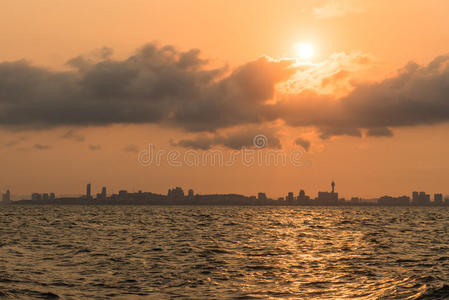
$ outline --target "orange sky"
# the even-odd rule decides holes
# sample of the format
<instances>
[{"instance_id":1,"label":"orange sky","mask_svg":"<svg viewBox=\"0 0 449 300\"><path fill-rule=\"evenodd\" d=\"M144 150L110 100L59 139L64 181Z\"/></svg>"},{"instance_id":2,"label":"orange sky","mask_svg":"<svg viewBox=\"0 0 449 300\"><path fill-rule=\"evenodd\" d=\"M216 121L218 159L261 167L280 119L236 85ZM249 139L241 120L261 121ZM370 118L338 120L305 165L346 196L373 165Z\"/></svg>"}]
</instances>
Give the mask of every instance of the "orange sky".
<instances>
[{"instance_id":1,"label":"orange sky","mask_svg":"<svg viewBox=\"0 0 449 300\"><path fill-rule=\"evenodd\" d=\"M446 0L369 1L345 0L271 1L256 0L238 1L205 0L191 1L97 0L93 1L3 0L0 12L0 62L25 59L34 65L57 71L70 69L64 64L73 57L88 55L105 46L114 49L113 60L124 60L146 43L155 41L160 45L173 45L182 51L196 48L201 50L201 58L209 59L211 67L229 66L227 73L263 55L278 59L297 56L293 45L304 42L312 43L317 52L312 61L318 66L309 73L301 73L295 84L323 91L319 81L341 69L351 74L342 82L334 82L329 89L334 94L351 92L352 82L377 81L396 75L396 71L411 61L425 66L436 57L449 52L449 25L447 18L449 4ZM273 197L283 196L290 191L297 192L300 187L313 196L320 190L328 190L332 177L336 182L338 191L345 197L355 196L372 197L385 194L400 195L419 189L449 194L446 182L449 174L447 123L440 122L427 126L398 126L393 128L394 136L377 138L341 136L321 140L315 126L289 127L283 123L269 122L263 126L280 127L280 138L284 152L299 148L292 143L297 136L307 137L313 145L304 157L305 167L246 167L239 164L232 167L171 167L167 165L144 167L138 164L135 151L123 151L128 145L135 145L139 152L152 142L157 148L187 150L172 143L184 139L197 137L196 133L186 131L181 128L155 124L148 125L62 126L45 130L0 128L0 158L2 169L0 176L0 191L10 188L14 194L27 195L32 192L83 193L85 183L91 181L97 191L103 184L115 191L119 189L154 191L164 193L171 187L178 185L203 193L221 193L232 192L252 194L262 191ZM346 62L351 55L369 56L369 63L358 64ZM335 53L345 53L344 58L331 59ZM62 138L70 129L76 137Z\"/></svg>"}]
</instances>

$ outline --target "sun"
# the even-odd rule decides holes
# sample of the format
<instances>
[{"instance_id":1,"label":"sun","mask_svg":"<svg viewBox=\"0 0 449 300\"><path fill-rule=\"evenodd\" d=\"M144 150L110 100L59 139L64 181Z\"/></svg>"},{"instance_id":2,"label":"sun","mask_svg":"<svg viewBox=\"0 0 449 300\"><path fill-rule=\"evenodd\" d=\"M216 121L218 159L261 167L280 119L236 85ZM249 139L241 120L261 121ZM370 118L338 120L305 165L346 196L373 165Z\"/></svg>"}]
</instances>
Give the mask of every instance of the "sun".
<instances>
[{"instance_id":1,"label":"sun","mask_svg":"<svg viewBox=\"0 0 449 300\"><path fill-rule=\"evenodd\" d=\"M303 60L309 60L313 57L315 53L313 45L309 43L299 43L301 44L296 44L295 47L296 48L298 57Z\"/></svg>"}]
</instances>

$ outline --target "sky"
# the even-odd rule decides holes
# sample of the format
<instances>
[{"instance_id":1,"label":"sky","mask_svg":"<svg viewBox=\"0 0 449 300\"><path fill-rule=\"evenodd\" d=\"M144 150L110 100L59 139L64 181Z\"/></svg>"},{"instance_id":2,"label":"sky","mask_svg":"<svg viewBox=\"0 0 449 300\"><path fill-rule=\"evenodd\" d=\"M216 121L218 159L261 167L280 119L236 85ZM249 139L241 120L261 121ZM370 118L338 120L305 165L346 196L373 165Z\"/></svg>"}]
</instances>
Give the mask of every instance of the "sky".
<instances>
[{"instance_id":1,"label":"sky","mask_svg":"<svg viewBox=\"0 0 449 300\"><path fill-rule=\"evenodd\" d=\"M446 20L449 2L442 0L416 1L324 0L168 1L133 0L57 1L3 0L0 15L0 191L9 189L18 197L36 192L54 192L58 195L83 193L87 182L92 182L94 193L107 185L109 192L142 190L163 193L176 185L200 193L238 193L253 195L262 191L275 198L303 189L311 196L329 189L333 179L341 196L370 198L385 195L409 195L415 190L448 194L449 162L447 157L449 108L449 24ZM254 156L255 162L244 160L244 155Z\"/></svg>"}]
</instances>

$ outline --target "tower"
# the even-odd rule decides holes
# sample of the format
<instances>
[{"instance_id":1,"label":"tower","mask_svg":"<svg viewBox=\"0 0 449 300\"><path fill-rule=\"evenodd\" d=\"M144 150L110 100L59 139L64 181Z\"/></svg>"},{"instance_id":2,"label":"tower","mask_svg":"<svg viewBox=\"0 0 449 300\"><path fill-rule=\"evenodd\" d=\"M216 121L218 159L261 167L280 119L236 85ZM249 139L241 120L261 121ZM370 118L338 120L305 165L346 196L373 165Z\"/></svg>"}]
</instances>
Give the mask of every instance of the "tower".
<instances>
[{"instance_id":1,"label":"tower","mask_svg":"<svg viewBox=\"0 0 449 300\"><path fill-rule=\"evenodd\" d=\"M91 198L91 184L89 184L91 183L87 184L86 189L86 198Z\"/></svg>"},{"instance_id":2,"label":"tower","mask_svg":"<svg viewBox=\"0 0 449 300\"><path fill-rule=\"evenodd\" d=\"M334 194L335 190L335 183L333 180L331 184L332 190L332 192L330 193Z\"/></svg>"}]
</instances>

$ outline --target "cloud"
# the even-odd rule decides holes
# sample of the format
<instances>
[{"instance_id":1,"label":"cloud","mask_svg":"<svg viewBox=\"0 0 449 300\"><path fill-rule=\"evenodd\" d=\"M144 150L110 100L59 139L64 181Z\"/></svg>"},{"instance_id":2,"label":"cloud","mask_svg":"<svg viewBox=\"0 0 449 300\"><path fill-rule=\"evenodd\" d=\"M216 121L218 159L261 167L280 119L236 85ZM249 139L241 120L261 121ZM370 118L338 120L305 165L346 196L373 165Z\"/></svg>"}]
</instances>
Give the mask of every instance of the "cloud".
<instances>
[{"instance_id":1,"label":"cloud","mask_svg":"<svg viewBox=\"0 0 449 300\"><path fill-rule=\"evenodd\" d=\"M135 145L134 144L130 144L126 146L125 146L123 150L126 152L138 153L139 152L139 148Z\"/></svg>"},{"instance_id":2,"label":"cloud","mask_svg":"<svg viewBox=\"0 0 449 300\"><path fill-rule=\"evenodd\" d=\"M92 151L102 150L101 149L101 145L89 145L88 148Z\"/></svg>"},{"instance_id":3,"label":"cloud","mask_svg":"<svg viewBox=\"0 0 449 300\"><path fill-rule=\"evenodd\" d=\"M105 58L96 61L91 58L80 56L69 61L68 65L72 67L73 71L53 71L31 65L25 61L9 62L0 63L0 125L16 129L27 129L50 128L61 126L76 126L107 125L121 123L156 123L179 127L189 131L213 131L217 129L241 124L262 122L267 115L263 113L263 103L273 97L276 84L289 78L296 71L291 67L293 60L274 60L264 57L241 66L225 77L226 68L207 69L207 61L199 58L199 50L180 52L171 46L158 47L154 44L148 44L126 59L118 61Z\"/></svg>"},{"instance_id":4,"label":"cloud","mask_svg":"<svg viewBox=\"0 0 449 300\"><path fill-rule=\"evenodd\" d=\"M313 11L313 15L318 18L324 19L340 17L353 13L361 13L364 11L359 5L358 1L350 0L328 0L323 6L314 8Z\"/></svg>"},{"instance_id":5,"label":"cloud","mask_svg":"<svg viewBox=\"0 0 449 300\"><path fill-rule=\"evenodd\" d=\"M424 66L411 62L394 76L378 82L351 82L352 71L370 62L370 56L362 53L335 53L324 62L309 66L299 65L293 60L277 60L267 57L262 57L244 64L231 71L226 68L209 68L207 60L200 58L200 52L196 49L182 52L171 46L159 46L149 43L124 60L111 60L112 50L104 49L94 56L79 56L67 62L73 69L69 71L54 71L31 65L24 61L0 63L0 126L10 130L25 129L44 129L67 126L73 127L118 124L145 124L150 123L177 128L188 133L197 133L195 137L176 142L180 146L202 149L219 146L235 149L251 146L252 139L257 133L266 134L271 143L270 147L280 147L278 131L264 133L258 128L264 128L273 121L280 121L291 127L315 127L323 139L341 135L360 137L392 136L394 129L399 127L437 124L449 121L449 56L441 56ZM70 130L62 137L82 141L82 137Z\"/></svg>"},{"instance_id":6,"label":"cloud","mask_svg":"<svg viewBox=\"0 0 449 300\"><path fill-rule=\"evenodd\" d=\"M75 133L74 132L72 129L70 129L61 137L65 139L70 139L78 142L82 142L86 139L84 137Z\"/></svg>"},{"instance_id":7,"label":"cloud","mask_svg":"<svg viewBox=\"0 0 449 300\"><path fill-rule=\"evenodd\" d=\"M311 143L310 141L300 137L298 137L294 142L295 144L300 146L304 148L304 150L308 151L310 149Z\"/></svg>"},{"instance_id":8,"label":"cloud","mask_svg":"<svg viewBox=\"0 0 449 300\"><path fill-rule=\"evenodd\" d=\"M449 56L441 56L436 58L426 66L420 66L415 63L410 63L399 71L397 75L379 82L369 83L357 83L348 95L340 99L336 99L329 95L321 95L313 91L305 91L295 95L286 95L283 100L277 104L277 114L283 118L289 126L315 126L322 132L321 137L326 138L338 135L347 135L361 137L363 131L367 130L367 136L392 136L392 128L408 126L427 125L437 124L449 121Z\"/></svg>"},{"instance_id":9,"label":"cloud","mask_svg":"<svg viewBox=\"0 0 449 300\"><path fill-rule=\"evenodd\" d=\"M393 136L393 132L389 128L385 127L381 127L379 128L372 128L367 130L366 132L366 136L371 137L391 137Z\"/></svg>"},{"instance_id":10,"label":"cloud","mask_svg":"<svg viewBox=\"0 0 449 300\"><path fill-rule=\"evenodd\" d=\"M5 148L6 146L7 148L15 146L21 143L26 140L26 137L19 137L21 138L17 138L9 141L3 144Z\"/></svg>"},{"instance_id":11,"label":"cloud","mask_svg":"<svg viewBox=\"0 0 449 300\"><path fill-rule=\"evenodd\" d=\"M248 128L224 134L218 134L206 136L198 136L192 139L184 139L173 143L173 145L200 150L207 150L215 146L222 146L231 149L238 150L244 148L269 148L280 149L281 145L277 129L269 128ZM259 139L258 143L255 139Z\"/></svg>"},{"instance_id":12,"label":"cloud","mask_svg":"<svg viewBox=\"0 0 449 300\"><path fill-rule=\"evenodd\" d=\"M35 144L33 147L33 149L42 150L47 150L51 148L51 146L49 145Z\"/></svg>"}]
</instances>

